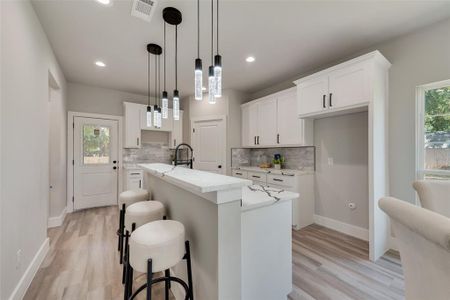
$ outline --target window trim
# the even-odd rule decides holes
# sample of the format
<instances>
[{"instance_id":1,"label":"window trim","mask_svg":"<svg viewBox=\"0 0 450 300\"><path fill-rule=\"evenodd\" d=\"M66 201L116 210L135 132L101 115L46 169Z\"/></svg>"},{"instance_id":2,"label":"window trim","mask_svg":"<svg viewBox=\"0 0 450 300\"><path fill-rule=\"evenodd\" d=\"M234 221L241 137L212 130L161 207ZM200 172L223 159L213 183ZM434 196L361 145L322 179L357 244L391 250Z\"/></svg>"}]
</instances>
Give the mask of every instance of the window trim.
<instances>
[{"instance_id":1,"label":"window trim","mask_svg":"<svg viewBox=\"0 0 450 300\"><path fill-rule=\"evenodd\" d=\"M429 90L450 86L450 79L441 81L435 82L419 86L416 87L416 117L415 124L416 122L415 135L416 144L415 151L416 160L415 163L416 179L424 179L425 173L435 175L446 175L450 176L450 170L428 170L424 169L424 134L425 136L424 128L425 100L425 92Z\"/></svg>"}]
</instances>

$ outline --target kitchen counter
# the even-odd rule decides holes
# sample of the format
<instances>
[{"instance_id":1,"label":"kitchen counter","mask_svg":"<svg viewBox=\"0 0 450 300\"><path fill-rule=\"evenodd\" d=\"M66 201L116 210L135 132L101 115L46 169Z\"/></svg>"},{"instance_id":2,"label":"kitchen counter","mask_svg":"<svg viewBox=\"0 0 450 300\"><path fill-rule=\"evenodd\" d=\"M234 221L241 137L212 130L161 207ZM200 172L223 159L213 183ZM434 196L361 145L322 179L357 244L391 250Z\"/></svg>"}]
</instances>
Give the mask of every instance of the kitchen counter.
<instances>
[{"instance_id":1,"label":"kitchen counter","mask_svg":"<svg viewBox=\"0 0 450 300\"><path fill-rule=\"evenodd\" d=\"M260 185L251 185L242 188L242 210L244 211L259 208L265 206L271 205L275 203L284 201L289 200L293 200L299 197L299 193L290 192L282 189L274 188L269 187Z\"/></svg>"},{"instance_id":2,"label":"kitchen counter","mask_svg":"<svg viewBox=\"0 0 450 300\"><path fill-rule=\"evenodd\" d=\"M239 167L232 167L233 170L240 170L254 172L258 172L270 174L281 175L291 176L298 175L314 174L314 170L305 170L285 169L266 168L262 168L254 166L241 166Z\"/></svg>"}]
</instances>

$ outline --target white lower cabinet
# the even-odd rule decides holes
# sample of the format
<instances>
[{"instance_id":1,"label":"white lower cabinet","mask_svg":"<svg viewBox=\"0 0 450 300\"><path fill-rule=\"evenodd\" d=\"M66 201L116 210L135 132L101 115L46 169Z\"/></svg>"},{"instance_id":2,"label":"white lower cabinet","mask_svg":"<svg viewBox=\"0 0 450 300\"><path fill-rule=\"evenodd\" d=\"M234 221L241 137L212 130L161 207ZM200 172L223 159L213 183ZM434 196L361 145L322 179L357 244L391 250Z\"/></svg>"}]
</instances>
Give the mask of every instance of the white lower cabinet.
<instances>
[{"instance_id":1,"label":"white lower cabinet","mask_svg":"<svg viewBox=\"0 0 450 300\"><path fill-rule=\"evenodd\" d=\"M271 174L266 171L255 171L254 168L247 170L241 168L232 170L232 176L252 180L253 184L271 187L288 191L299 193L300 197L297 199L293 200L292 217L292 227L297 230L314 223L314 201L315 197L314 188L314 173L301 173L285 175L281 174Z\"/></svg>"},{"instance_id":2,"label":"white lower cabinet","mask_svg":"<svg viewBox=\"0 0 450 300\"><path fill-rule=\"evenodd\" d=\"M131 170L126 170L125 173L125 177L126 181L125 190L134 190L138 189L143 188L143 171L139 169L133 169Z\"/></svg>"}]
</instances>

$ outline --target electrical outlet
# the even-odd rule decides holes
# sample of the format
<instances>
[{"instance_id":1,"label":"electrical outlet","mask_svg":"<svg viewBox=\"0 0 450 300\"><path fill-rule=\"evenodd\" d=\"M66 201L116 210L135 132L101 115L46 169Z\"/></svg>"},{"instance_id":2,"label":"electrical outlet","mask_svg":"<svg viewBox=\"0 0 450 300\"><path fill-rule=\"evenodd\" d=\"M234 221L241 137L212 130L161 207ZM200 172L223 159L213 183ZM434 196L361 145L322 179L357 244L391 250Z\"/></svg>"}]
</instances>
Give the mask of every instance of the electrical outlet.
<instances>
[{"instance_id":1,"label":"electrical outlet","mask_svg":"<svg viewBox=\"0 0 450 300\"><path fill-rule=\"evenodd\" d=\"M350 202L346 205L352 210L355 210L356 208L356 204L352 202Z\"/></svg>"},{"instance_id":2,"label":"electrical outlet","mask_svg":"<svg viewBox=\"0 0 450 300\"><path fill-rule=\"evenodd\" d=\"M328 164L329 166L333 166L334 164L334 159L332 157L328 157Z\"/></svg>"},{"instance_id":3,"label":"electrical outlet","mask_svg":"<svg viewBox=\"0 0 450 300\"><path fill-rule=\"evenodd\" d=\"M22 251L23 250L19 249L16 254L16 269L20 269L22 264Z\"/></svg>"}]
</instances>

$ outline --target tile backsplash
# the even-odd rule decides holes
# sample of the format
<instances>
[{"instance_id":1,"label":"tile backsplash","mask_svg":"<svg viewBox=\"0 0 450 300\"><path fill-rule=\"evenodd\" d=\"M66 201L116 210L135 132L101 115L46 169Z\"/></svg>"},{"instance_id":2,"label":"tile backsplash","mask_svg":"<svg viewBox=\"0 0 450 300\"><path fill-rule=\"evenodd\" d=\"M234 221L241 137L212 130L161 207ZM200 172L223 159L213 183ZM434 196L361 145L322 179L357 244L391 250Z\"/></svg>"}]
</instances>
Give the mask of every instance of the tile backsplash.
<instances>
[{"instance_id":1,"label":"tile backsplash","mask_svg":"<svg viewBox=\"0 0 450 300\"><path fill-rule=\"evenodd\" d=\"M283 164L283 168L301 170L315 170L315 147L310 146L308 147L300 147L278 148L254 148L250 149L246 148L233 148L231 162L232 167L247 166L257 166L261 163L267 162L271 162L275 154L281 154L285 159L285 163Z\"/></svg>"},{"instance_id":2,"label":"tile backsplash","mask_svg":"<svg viewBox=\"0 0 450 300\"><path fill-rule=\"evenodd\" d=\"M123 164L150 163L164 163L171 164L171 157L173 150L169 149L168 145L161 143L154 142L154 143L143 142L141 148L137 149L123 149Z\"/></svg>"}]
</instances>

